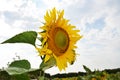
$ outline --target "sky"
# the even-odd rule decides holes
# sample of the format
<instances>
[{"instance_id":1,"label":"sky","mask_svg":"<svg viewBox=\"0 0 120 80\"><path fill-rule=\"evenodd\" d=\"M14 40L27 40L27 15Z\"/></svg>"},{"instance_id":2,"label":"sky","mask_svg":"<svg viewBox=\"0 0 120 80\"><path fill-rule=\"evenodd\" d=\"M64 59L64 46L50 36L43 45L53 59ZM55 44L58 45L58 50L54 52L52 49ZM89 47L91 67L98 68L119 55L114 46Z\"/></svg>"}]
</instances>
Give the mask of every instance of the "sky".
<instances>
[{"instance_id":1,"label":"sky","mask_svg":"<svg viewBox=\"0 0 120 80\"><path fill-rule=\"evenodd\" d=\"M39 31L39 27L42 26L42 22L44 22L44 16L47 10L51 9L55 7L59 10L64 10L65 14L64 17L70 20L70 23L76 26L76 28L80 30L79 34L83 35L83 38L77 42L77 46L76 53L78 54L76 60L74 64L68 66L65 71L60 72L58 68L57 67L53 67L45 71L46 73L50 73L51 75L59 73L64 73L75 72L84 71L83 67L81 66L85 65L87 66L92 70L98 69L100 70L107 69L120 68L120 60L119 62L120 54L120 44L119 46L120 40L120 10L119 3L120 5L120 0L0 0L0 43L13 36L24 31L31 31L31 30L35 31ZM41 61L40 57L39 57L37 52L33 46L28 44L0 44L0 68L5 67L7 67L8 62L12 62L14 59L18 61L18 57L15 56L20 56L20 59L25 59L29 60L32 66L32 68L38 68Z\"/></svg>"}]
</instances>

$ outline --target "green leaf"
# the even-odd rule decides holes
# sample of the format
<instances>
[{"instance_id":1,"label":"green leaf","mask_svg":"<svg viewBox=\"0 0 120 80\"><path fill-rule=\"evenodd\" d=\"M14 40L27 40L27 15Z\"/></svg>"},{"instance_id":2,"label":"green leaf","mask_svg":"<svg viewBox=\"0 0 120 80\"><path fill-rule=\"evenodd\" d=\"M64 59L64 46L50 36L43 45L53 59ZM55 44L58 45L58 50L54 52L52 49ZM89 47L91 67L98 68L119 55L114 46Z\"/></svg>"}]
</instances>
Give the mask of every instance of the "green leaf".
<instances>
[{"instance_id":1,"label":"green leaf","mask_svg":"<svg viewBox=\"0 0 120 80\"><path fill-rule=\"evenodd\" d=\"M7 71L9 75L16 75L25 73L29 70L23 68L11 67L10 67L6 69L6 73Z\"/></svg>"},{"instance_id":2,"label":"green leaf","mask_svg":"<svg viewBox=\"0 0 120 80\"><path fill-rule=\"evenodd\" d=\"M52 57L46 62L44 62L44 59L40 65L40 69L43 70L43 71L52 67L56 64L56 61L54 57Z\"/></svg>"},{"instance_id":3,"label":"green leaf","mask_svg":"<svg viewBox=\"0 0 120 80\"><path fill-rule=\"evenodd\" d=\"M34 31L28 31L18 34L11 38L3 42L2 43L2 44L7 43L26 43L31 44L35 46L35 42L37 37L37 33Z\"/></svg>"},{"instance_id":4,"label":"green leaf","mask_svg":"<svg viewBox=\"0 0 120 80\"><path fill-rule=\"evenodd\" d=\"M13 62L8 66L11 67L15 67L19 68L30 69L31 67L31 66L28 60L17 60Z\"/></svg>"},{"instance_id":5,"label":"green leaf","mask_svg":"<svg viewBox=\"0 0 120 80\"><path fill-rule=\"evenodd\" d=\"M85 69L86 73L90 74L91 73L93 72L86 66L84 64L83 67Z\"/></svg>"}]
</instances>

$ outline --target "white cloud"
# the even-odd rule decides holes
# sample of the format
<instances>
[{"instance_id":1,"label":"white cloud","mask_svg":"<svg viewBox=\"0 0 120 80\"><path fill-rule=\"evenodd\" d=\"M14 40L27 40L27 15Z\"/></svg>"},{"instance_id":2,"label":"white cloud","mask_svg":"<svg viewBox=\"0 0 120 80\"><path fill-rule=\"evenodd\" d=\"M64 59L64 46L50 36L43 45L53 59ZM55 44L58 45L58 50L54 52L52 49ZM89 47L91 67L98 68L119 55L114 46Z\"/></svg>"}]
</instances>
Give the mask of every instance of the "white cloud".
<instances>
[{"instance_id":1,"label":"white cloud","mask_svg":"<svg viewBox=\"0 0 120 80\"><path fill-rule=\"evenodd\" d=\"M34 30L38 29L39 25L41 24L40 19L40 11L36 6L34 2L33 4L31 0L16 0L18 1L12 0L3 0L5 1L0 0L0 18L1 22L0 26L2 26L2 29L0 31L2 36L2 31L3 33L5 32L9 34L9 35L11 34L15 34L13 35L17 34L13 32L15 32L19 33L20 32L28 30Z\"/></svg>"}]
</instances>

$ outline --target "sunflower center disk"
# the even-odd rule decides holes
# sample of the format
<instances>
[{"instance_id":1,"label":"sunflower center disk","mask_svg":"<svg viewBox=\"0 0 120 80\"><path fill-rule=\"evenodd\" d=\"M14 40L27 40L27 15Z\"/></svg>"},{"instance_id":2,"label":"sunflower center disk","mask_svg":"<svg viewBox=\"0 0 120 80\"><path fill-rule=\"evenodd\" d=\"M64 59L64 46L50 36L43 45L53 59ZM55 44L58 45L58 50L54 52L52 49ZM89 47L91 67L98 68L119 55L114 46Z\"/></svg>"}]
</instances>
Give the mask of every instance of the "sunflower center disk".
<instances>
[{"instance_id":1,"label":"sunflower center disk","mask_svg":"<svg viewBox=\"0 0 120 80\"><path fill-rule=\"evenodd\" d=\"M61 31L59 31L56 33L55 40L55 44L58 46L56 47L63 49L61 48L66 47L67 42L67 38L65 34Z\"/></svg>"},{"instance_id":2,"label":"sunflower center disk","mask_svg":"<svg viewBox=\"0 0 120 80\"><path fill-rule=\"evenodd\" d=\"M59 56L65 53L68 48L69 44L69 39L68 35L66 31L60 28L56 28L55 33L54 40L54 44L56 48L56 49L58 52L54 54L57 56Z\"/></svg>"}]
</instances>

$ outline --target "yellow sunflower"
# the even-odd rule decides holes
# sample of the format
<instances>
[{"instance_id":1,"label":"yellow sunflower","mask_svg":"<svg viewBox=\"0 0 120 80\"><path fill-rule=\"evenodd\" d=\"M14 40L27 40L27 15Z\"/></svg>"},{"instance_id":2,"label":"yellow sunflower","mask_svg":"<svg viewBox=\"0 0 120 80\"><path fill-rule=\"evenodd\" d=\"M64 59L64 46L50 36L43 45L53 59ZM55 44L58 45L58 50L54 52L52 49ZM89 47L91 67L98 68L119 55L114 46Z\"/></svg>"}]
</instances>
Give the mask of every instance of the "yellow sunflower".
<instances>
[{"instance_id":1,"label":"yellow sunflower","mask_svg":"<svg viewBox=\"0 0 120 80\"><path fill-rule=\"evenodd\" d=\"M42 27L39 27L44 31L39 33L41 36L43 40L42 41L42 46L41 48L37 48L38 52L39 52L40 56L45 55L44 61L46 62L47 61L51 58L49 57L54 57L56 61L56 67L57 65L60 71L63 69L65 70L66 66L67 68L67 63L68 63L72 64L75 60L76 56L76 54L74 50L77 47L75 46L76 42L83 36L81 36L78 34L79 30L76 30L74 25L69 24L69 20L68 20L63 17L64 13L64 10L60 11L57 11L54 7L51 11L47 11L45 17L44 15L45 23Z\"/></svg>"}]
</instances>

